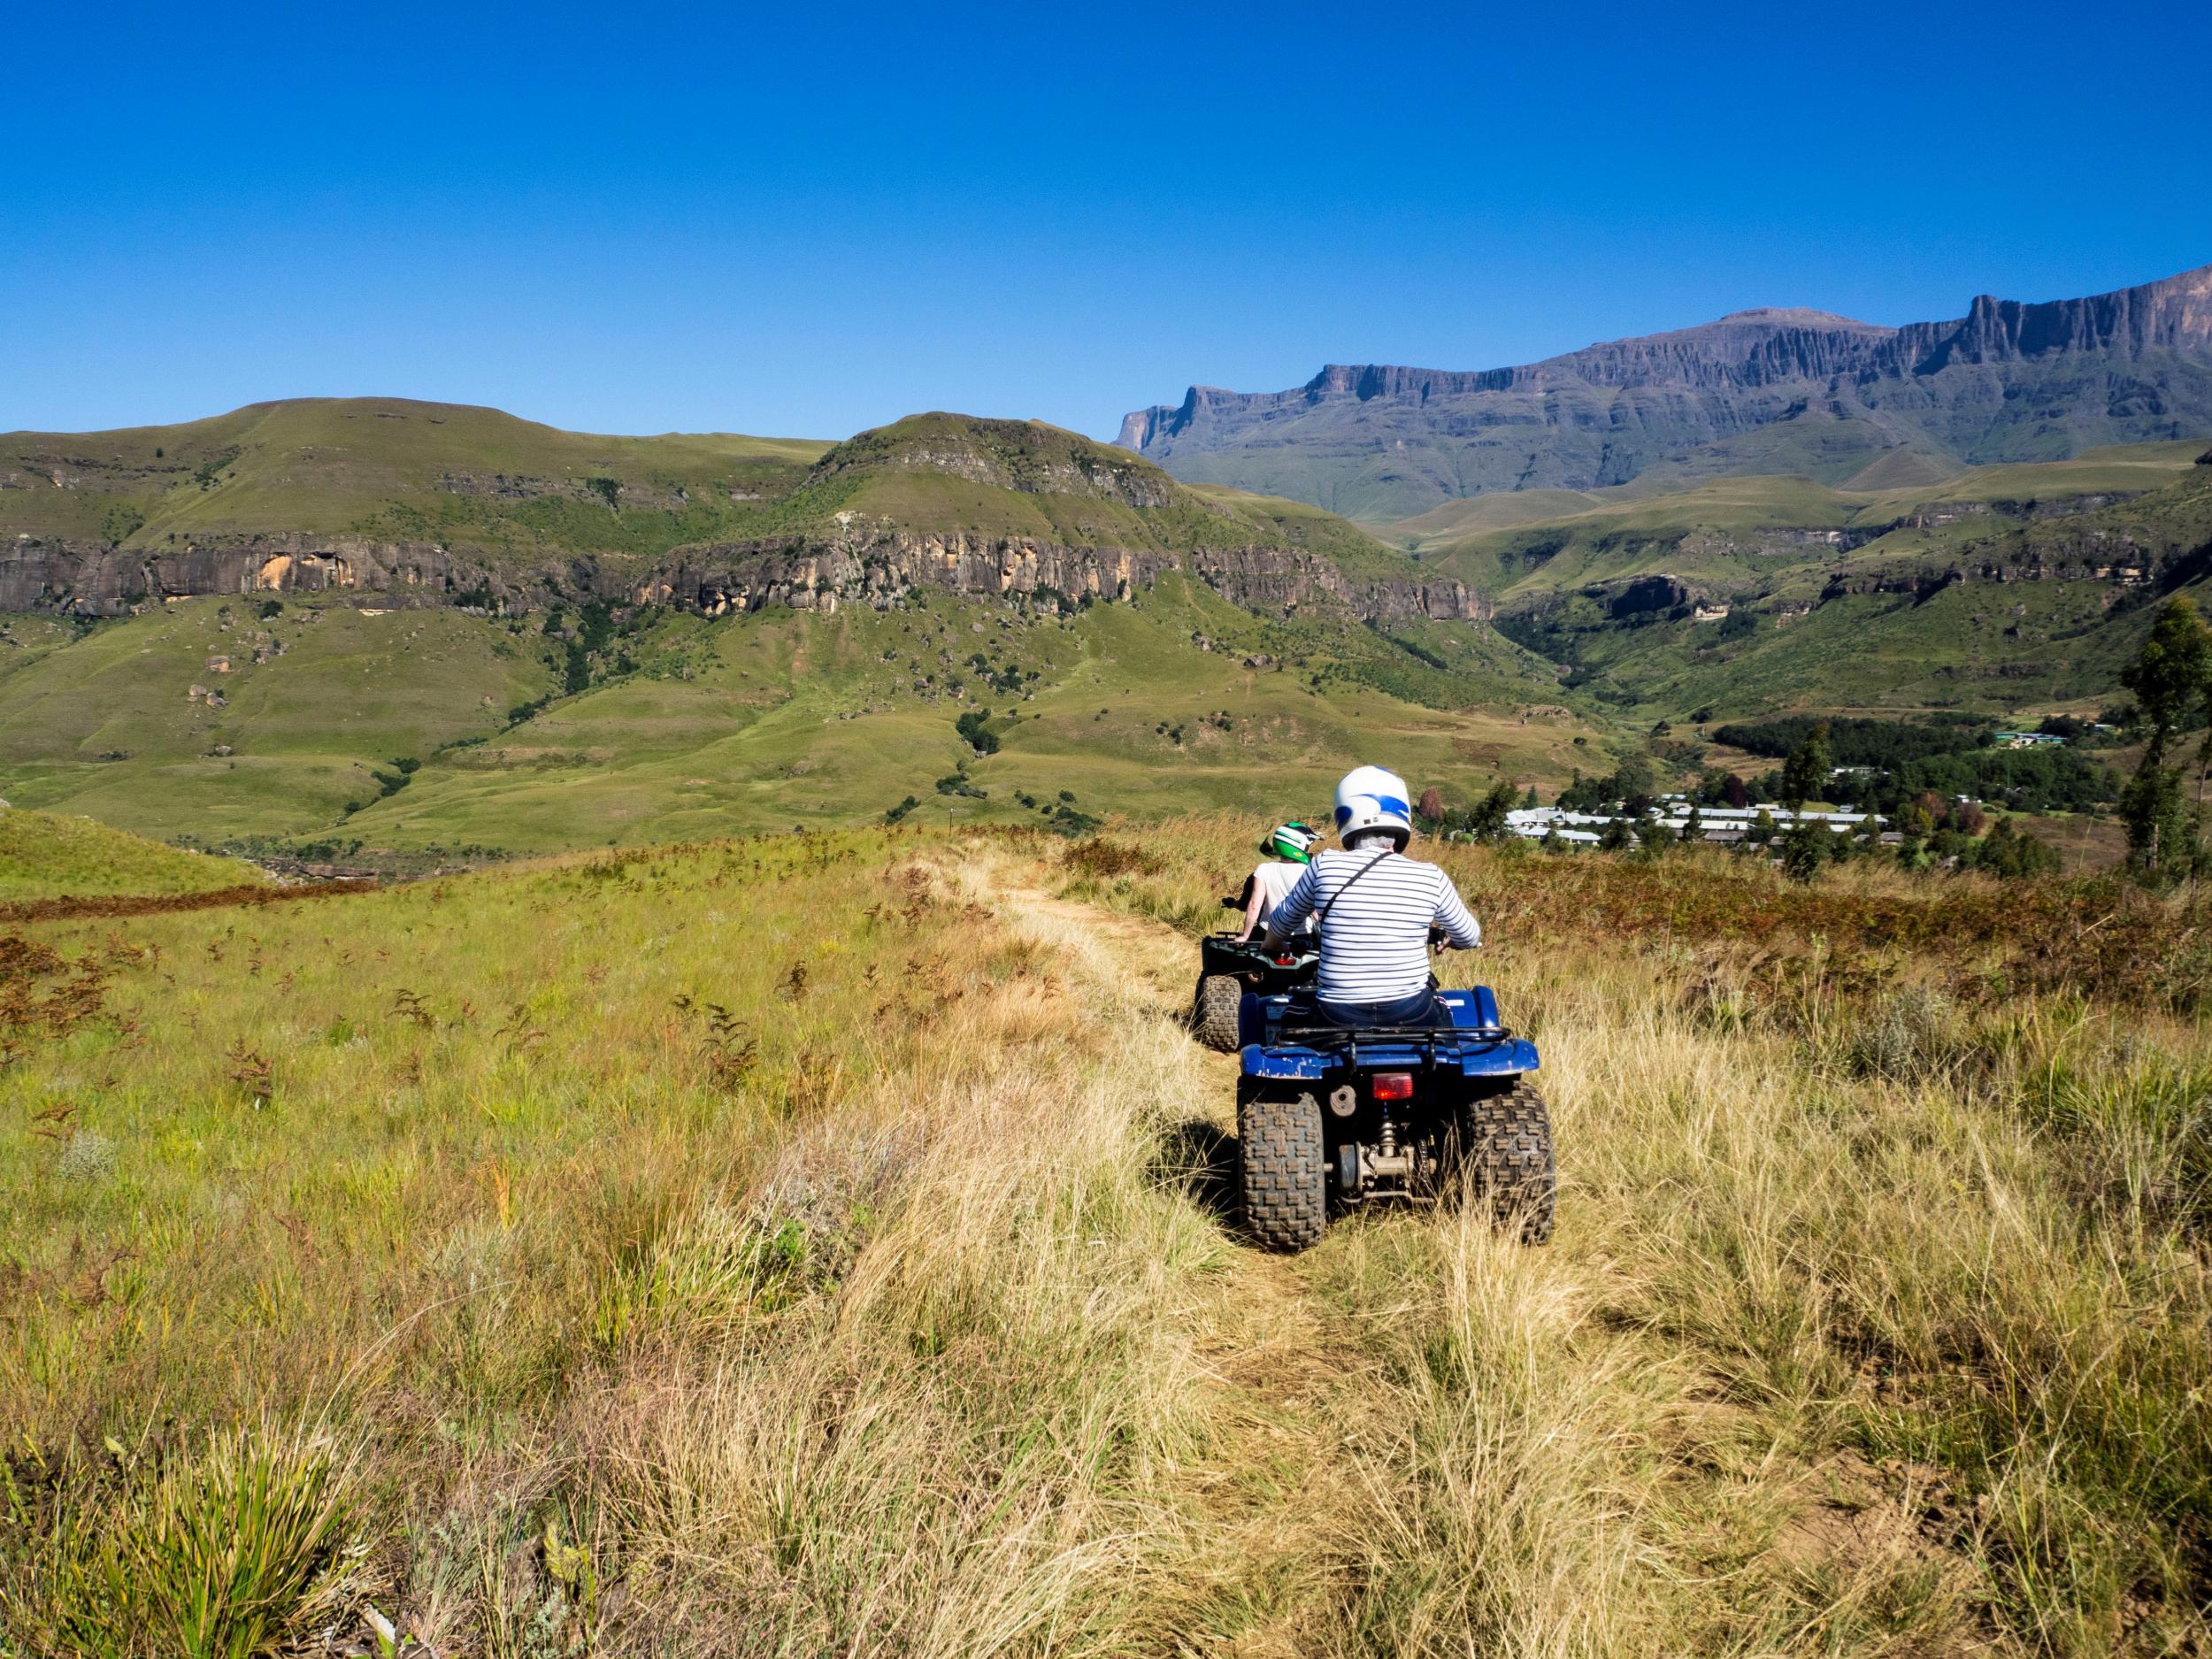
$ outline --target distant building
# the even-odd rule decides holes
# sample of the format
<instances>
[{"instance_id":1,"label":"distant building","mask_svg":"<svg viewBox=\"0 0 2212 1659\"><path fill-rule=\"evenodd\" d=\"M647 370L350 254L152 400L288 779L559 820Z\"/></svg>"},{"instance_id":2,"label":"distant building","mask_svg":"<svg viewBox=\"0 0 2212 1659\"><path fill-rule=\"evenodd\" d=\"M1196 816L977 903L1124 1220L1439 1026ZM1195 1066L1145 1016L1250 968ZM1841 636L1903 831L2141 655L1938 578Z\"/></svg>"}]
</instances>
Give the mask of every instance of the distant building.
<instances>
[{"instance_id":1,"label":"distant building","mask_svg":"<svg viewBox=\"0 0 2212 1659\"><path fill-rule=\"evenodd\" d=\"M2046 733L1999 732L1993 734L1993 741L1996 747L2012 749L2064 746L2066 740L2059 734Z\"/></svg>"}]
</instances>

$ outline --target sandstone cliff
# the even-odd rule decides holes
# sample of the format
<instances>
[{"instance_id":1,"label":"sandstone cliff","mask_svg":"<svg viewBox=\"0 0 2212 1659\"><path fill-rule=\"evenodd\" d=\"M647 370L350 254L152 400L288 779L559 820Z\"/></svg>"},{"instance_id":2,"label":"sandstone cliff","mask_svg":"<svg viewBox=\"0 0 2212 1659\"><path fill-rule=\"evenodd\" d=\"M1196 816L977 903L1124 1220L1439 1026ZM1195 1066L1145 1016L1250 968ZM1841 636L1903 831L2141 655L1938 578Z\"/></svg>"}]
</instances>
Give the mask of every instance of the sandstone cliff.
<instances>
[{"instance_id":1,"label":"sandstone cliff","mask_svg":"<svg viewBox=\"0 0 2212 1659\"><path fill-rule=\"evenodd\" d=\"M1332 608L1366 620L1486 619L1488 605L1455 580L1350 579L1326 559L1295 549L1256 545L1187 553L1071 546L1033 538L920 533L864 525L827 538L793 537L684 549L642 566L577 557L522 570L471 560L428 544L297 534L211 541L149 557L98 544L26 539L0 550L0 610L103 618L181 596L352 591L394 606L454 604L517 612L590 596L612 603L662 603L717 615L779 605L829 611L850 603L892 609L931 589L1056 610L1130 595L1171 571L1185 571L1240 606L1272 613Z\"/></svg>"}]
</instances>

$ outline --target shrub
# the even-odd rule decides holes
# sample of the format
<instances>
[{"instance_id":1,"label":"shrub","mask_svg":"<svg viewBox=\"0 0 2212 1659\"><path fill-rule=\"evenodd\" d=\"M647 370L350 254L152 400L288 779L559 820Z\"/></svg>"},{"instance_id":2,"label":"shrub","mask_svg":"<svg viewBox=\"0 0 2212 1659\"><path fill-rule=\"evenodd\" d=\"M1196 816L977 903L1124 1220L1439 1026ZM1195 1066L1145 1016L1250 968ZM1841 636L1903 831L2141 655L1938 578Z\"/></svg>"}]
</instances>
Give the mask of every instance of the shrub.
<instances>
[{"instance_id":1,"label":"shrub","mask_svg":"<svg viewBox=\"0 0 2212 1659\"><path fill-rule=\"evenodd\" d=\"M977 710L963 714L956 720L956 728L961 737L978 756L987 756L997 752L1000 747L1000 739L987 727L988 710Z\"/></svg>"}]
</instances>

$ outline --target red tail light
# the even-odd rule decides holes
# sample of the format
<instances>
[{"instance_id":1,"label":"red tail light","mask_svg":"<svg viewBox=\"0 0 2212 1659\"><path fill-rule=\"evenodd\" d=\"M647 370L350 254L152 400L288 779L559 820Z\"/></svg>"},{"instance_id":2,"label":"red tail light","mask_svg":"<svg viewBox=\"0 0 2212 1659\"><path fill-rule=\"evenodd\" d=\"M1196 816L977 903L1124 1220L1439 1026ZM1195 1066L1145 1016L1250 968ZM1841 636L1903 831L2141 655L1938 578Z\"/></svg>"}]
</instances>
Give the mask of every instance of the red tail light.
<instances>
[{"instance_id":1,"label":"red tail light","mask_svg":"<svg viewBox=\"0 0 2212 1659\"><path fill-rule=\"evenodd\" d=\"M1381 1073L1373 1075L1371 1081L1373 1097L1379 1101L1393 1101L1409 1099L1413 1091L1413 1079L1410 1073Z\"/></svg>"}]
</instances>

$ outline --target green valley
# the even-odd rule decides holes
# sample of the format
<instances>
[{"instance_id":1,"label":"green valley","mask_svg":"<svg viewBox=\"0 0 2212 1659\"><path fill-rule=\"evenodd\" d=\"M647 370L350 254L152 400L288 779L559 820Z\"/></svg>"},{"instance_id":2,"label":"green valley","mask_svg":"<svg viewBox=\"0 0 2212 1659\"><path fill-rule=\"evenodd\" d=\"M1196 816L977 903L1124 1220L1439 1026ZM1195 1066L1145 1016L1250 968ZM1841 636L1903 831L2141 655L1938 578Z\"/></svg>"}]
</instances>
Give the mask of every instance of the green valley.
<instances>
[{"instance_id":1,"label":"green valley","mask_svg":"<svg viewBox=\"0 0 2212 1659\"><path fill-rule=\"evenodd\" d=\"M1390 527L1423 565L1486 595L1506 634L1558 664L1603 703L1678 719L1696 711L1955 708L1990 712L2092 706L2116 695L2118 666L2138 646L2150 601L2201 580L2212 537L2212 468L2194 464L2204 447L2193 442L2091 451L2072 461L1970 468L1929 485L1875 490L1835 489L1801 477L1732 477L1670 493L1634 486L1582 495L1564 512L1515 524L1500 498L1479 498Z\"/></svg>"}]
</instances>

